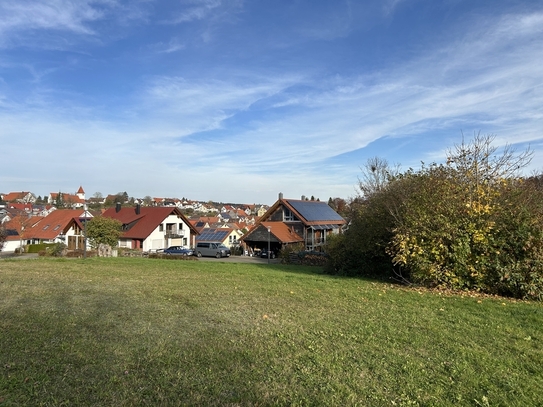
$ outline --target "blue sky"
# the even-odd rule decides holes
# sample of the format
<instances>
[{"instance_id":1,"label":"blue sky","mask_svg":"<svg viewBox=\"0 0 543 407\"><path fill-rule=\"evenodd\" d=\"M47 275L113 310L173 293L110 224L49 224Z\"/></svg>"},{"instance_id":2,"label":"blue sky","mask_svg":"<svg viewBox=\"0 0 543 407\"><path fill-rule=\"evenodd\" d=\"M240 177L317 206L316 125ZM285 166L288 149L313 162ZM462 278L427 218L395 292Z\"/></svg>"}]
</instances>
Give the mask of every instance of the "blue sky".
<instances>
[{"instance_id":1,"label":"blue sky","mask_svg":"<svg viewBox=\"0 0 543 407\"><path fill-rule=\"evenodd\" d=\"M379 156L404 169L420 167L420 162L442 162L448 148L477 132L496 135L495 145L513 144L519 151L529 146L536 153L528 171L543 169L543 5L542 1L472 0L363 0L357 1L283 0L3 0L0 4L0 139L1 159L0 192L33 191L37 196L60 191L74 193L81 184L88 196L126 191L131 196L181 197L239 203L273 203L280 191L288 198L312 195L321 199L354 196L361 166L371 157Z\"/></svg>"}]
</instances>

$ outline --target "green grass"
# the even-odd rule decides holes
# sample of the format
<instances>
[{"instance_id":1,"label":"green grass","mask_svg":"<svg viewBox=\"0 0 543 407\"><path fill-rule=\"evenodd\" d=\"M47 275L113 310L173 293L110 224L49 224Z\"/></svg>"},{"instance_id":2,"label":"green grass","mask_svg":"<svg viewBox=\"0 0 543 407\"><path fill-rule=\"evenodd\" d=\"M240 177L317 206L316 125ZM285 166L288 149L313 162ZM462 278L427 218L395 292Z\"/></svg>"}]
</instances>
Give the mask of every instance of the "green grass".
<instances>
[{"instance_id":1,"label":"green grass","mask_svg":"<svg viewBox=\"0 0 543 407\"><path fill-rule=\"evenodd\" d=\"M0 261L0 406L193 406L418 406L534 406L543 404L543 310L541 304L493 298L450 295L411 290L369 280L338 278L315 273L315 269L277 265L258 265L195 261L172 261L126 258L88 260L49 259Z\"/></svg>"}]
</instances>

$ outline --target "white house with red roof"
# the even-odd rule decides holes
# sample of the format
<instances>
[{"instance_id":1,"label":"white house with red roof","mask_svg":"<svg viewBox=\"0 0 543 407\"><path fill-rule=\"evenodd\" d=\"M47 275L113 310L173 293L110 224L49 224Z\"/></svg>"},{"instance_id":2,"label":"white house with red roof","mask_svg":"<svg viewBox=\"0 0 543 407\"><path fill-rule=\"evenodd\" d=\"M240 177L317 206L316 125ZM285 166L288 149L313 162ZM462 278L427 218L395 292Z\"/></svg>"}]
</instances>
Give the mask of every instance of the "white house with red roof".
<instances>
[{"instance_id":1,"label":"white house with red roof","mask_svg":"<svg viewBox=\"0 0 543 407\"><path fill-rule=\"evenodd\" d=\"M58 199L60 193L60 200L66 207L75 208L83 208L86 202L85 199L85 193L81 185L78 190L75 194L64 193L60 192L52 192L49 194L48 201L49 204L55 204Z\"/></svg>"},{"instance_id":2,"label":"white house with red roof","mask_svg":"<svg viewBox=\"0 0 543 407\"><path fill-rule=\"evenodd\" d=\"M123 234L119 241L119 246L134 249L139 249L149 252L175 245L195 247L195 237L199 234L197 230L182 213L178 207L167 207L159 206L143 207L139 205L135 207L121 207L121 205L115 205L117 206L107 209L102 216L119 220L123 226Z\"/></svg>"},{"instance_id":3,"label":"white house with red roof","mask_svg":"<svg viewBox=\"0 0 543 407\"><path fill-rule=\"evenodd\" d=\"M19 203L34 203L36 202L36 198L34 194L30 192L26 192L22 191L24 192L11 192L7 194L3 195L2 199L6 202Z\"/></svg>"},{"instance_id":4,"label":"white house with red roof","mask_svg":"<svg viewBox=\"0 0 543 407\"><path fill-rule=\"evenodd\" d=\"M30 240L34 243L54 243L61 242L66 244L69 250L84 249L84 223L86 219L90 219L94 216L89 212L82 209L57 209L45 217L41 218L38 222L34 223L30 229L26 231L26 238Z\"/></svg>"}]
</instances>

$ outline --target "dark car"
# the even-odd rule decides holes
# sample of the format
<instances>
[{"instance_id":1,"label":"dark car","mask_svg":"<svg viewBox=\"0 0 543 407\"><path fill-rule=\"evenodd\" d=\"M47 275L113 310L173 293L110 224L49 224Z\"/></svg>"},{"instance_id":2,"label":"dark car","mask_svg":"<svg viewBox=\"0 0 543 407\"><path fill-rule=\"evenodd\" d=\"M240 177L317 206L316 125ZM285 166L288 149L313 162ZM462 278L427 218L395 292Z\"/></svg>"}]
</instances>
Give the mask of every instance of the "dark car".
<instances>
[{"instance_id":1,"label":"dark car","mask_svg":"<svg viewBox=\"0 0 543 407\"><path fill-rule=\"evenodd\" d=\"M268 251L265 249L263 249L260 254L260 257L263 258L268 258ZM275 259L276 255L276 253L272 250L270 250L270 253L269 258L271 259Z\"/></svg>"},{"instance_id":2,"label":"dark car","mask_svg":"<svg viewBox=\"0 0 543 407\"><path fill-rule=\"evenodd\" d=\"M193 250L185 247L183 246L172 246L165 249L164 249L163 253L169 255L174 255L172 254L178 255L189 256L193 255Z\"/></svg>"}]
</instances>

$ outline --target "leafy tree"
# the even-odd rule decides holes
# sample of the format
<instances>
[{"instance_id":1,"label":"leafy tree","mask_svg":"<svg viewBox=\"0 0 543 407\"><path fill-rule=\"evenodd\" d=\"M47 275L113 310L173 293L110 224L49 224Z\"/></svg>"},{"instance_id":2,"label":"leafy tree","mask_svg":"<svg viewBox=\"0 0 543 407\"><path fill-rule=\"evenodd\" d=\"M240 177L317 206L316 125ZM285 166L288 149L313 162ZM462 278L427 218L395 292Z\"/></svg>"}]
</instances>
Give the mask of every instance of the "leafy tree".
<instances>
[{"instance_id":1,"label":"leafy tree","mask_svg":"<svg viewBox=\"0 0 543 407\"><path fill-rule=\"evenodd\" d=\"M394 226L393 208L389 205L398 199L398 195L405 182L401 180L391 182L392 177L388 163L384 160L370 159L362 169L364 173L362 178L359 182L359 190L360 196L352 200L348 209L344 206L342 215L350 222L345 234L332 236L328 242L326 250L329 255L329 260L325 268L328 273L347 275L382 276L391 276L393 270L390 255L386 253L386 249L392 237L392 230ZM372 181L367 183L366 179Z\"/></svg>"},{"instance_id":2,"label":"leafy tree","mask_svg":"<svg viewBox=\"0 0 543 407\"><path fill-rule=\"evenodd\" d=\"M1 224L0 225L0 252L1 252L7 239L8 233L6 228Z\"/></svg>"},{"instance_id":3,"label":"leafy tree","mask_svg":"<svg viewBox=\"0 0 543 407\"><path fill-rule=\"evenodd\" d=\"M63 198L63 194L59 191L55 199L54 204L57 209L60 209L65 207L64 199Z\"/></svg>"},{"instance_id":4,"label":"leafy tree","mask_svg":"<svg viewBox=\"0 0 543 407\"><path fill-rule=\"evenodd\" d=\"M86 234L91 246L95 248L100 244L106 244L112 247L117 247L118 241L122 234L122 223L115 219L101 216L97 216L88 221L86 228Z\"/></svg>"}]
</instances>

